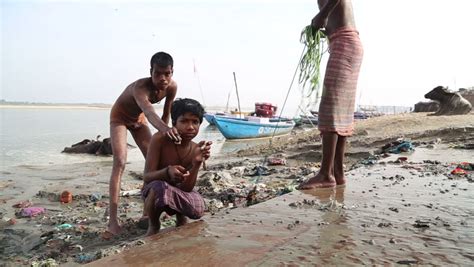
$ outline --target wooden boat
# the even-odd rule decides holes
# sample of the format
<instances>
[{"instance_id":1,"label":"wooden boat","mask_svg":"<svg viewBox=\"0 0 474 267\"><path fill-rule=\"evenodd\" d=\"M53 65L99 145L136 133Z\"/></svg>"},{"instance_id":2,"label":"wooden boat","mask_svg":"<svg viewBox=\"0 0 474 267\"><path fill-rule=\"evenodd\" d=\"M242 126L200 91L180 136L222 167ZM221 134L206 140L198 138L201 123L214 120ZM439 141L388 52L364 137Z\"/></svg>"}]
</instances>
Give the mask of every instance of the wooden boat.
<instances>
[{"instance_id":1,"label":"wooden boat","mask_svg":"<svg viewBox=\"0 0 474 267\"><path fill-rule=\"evenodd\" d=\"M220 132L223 134L226 139L247 139L267 137L288 134L293 128L295 124L292 120L288 119L270 118L266 118L251 116L249 116L243 119L237 118L232 118L220 116L215 116L215 123Z\"/></svg>"}]
</instances>

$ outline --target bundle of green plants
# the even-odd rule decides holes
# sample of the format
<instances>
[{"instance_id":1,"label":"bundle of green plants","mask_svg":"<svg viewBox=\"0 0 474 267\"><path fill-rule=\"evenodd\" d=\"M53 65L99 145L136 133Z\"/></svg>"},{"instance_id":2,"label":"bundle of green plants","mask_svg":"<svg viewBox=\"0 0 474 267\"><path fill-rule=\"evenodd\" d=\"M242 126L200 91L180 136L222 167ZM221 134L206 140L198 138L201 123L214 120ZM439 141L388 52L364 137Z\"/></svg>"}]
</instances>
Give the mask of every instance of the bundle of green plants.
<instances>
[{"instance_id":1,"label":"bundle of green plants","mask_svg":"<svg viewBox=\"0 0 474 267\"><path fill-rule=\"evenodd\" d=\"M327 50L326 41L326 36L322 29L317 30L310 25L305 27L301 33L300 41L306 46L299 65L300 74L299 75L299 82L302 86L303 90L303 97L310 98L314 96L316 101L319 98L322 78L320 69L321 59Z\"/></svg>"}]
</instances>

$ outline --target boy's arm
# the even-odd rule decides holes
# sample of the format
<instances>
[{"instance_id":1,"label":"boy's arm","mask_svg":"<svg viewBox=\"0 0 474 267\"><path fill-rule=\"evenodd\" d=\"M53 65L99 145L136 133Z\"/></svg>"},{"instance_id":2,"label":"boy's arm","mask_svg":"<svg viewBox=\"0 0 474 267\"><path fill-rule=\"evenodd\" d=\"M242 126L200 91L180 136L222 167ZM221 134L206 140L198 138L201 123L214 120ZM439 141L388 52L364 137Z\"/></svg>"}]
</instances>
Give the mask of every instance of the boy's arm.
<instances>
[{"instance_id":1,"label":"boy's arm","mask_svg":"<svg viewBox=\"0 0 474 267\"><path fill-rule=\"evenodd\" d=\"M199 170L200 167L202 163L202 161L200 162L193 162L192 168L189 171L189 173L187 177L186 176L183 182L178 184L177 187L182 190L186 192L191 192L193 189L196 183Z\"/></svg>"},{"instance_id":2,"label":"boy's arm","mask_svg":"<svg viewBox=\"0 0 474 267\"><path fill-rule=\"evenodd\" d=\"M172 83L167 90L167 92L165 100L164 109L163 107L162 121L168 125L171 112L171 107L174 100L176 96L177 90L177 86L176 82L173 81Z\"/></svg>"},{"instance_id":3,"label":"boy's arm","mask_svg":"<svg viewBox=\"0 0 474 267\"><path fill-rule=\"evenodd\" d=\"M210 156L210 150L212 142L201 141L193 148L193 152L192 167L189 171L189 175L185 176L183 182L177 185L177 187L186 192L191 192L195 186L199 170L202 164L202 162Z\"/></svg>"},{"instance_id":4,"label":"boy's arm","mask_svg":"<svg viewBox=\"0 0 474 267\"><path fill-rule=\"evenodd\" d=\"M154 180L161 180L166 181L168 178L168 168L164 168L160 170L158 170L161 155L160 151L161 151L162 144L165 140L163 135L156 133L152 137L149 145L145 163L144 176L143 180L146 184Z\"/></svg>"}]
</instances>

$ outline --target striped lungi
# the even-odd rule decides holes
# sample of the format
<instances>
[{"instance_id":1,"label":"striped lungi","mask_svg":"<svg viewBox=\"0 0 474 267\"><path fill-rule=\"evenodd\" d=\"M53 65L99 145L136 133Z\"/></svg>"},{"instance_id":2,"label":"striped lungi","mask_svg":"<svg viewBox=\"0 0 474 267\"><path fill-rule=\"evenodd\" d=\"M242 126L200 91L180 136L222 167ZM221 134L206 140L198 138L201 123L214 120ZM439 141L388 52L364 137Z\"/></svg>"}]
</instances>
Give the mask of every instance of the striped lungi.
<instances>
[{"instance_id":1,"label":"striped lungi","mask_svg":"<svg viewBox=\"0 0 474 267\"><path fill-rule=\"evenodd\" d=\"M321 133L328 132L334 132L342 136L352 136L353 128L355 99L356 95L357 83L363 56L363 50L358 33L355 29L347 27L341 27L329 36L329 48L330 54L326 69L320 106L318 116L318 128Z\"/></svg>"},{"instance_id":2,"label":"striped lungi","mask_svg":"<svg viewBox=\"0 0 474 267\"><path fill-rule=\"evenodd\" d=\"M142 197L144 200L148 196L150 189L154 190L156 197L155 204L155 208L165 210L169 215L173 215L177 213L184 215L192 219L198 219L202 217L204 213L205 207L204 201L200 194L196 191L186 192L174 186L168 184L167 182L156 180L145 185L142 190Z\"/></svg>"}]
</instances>

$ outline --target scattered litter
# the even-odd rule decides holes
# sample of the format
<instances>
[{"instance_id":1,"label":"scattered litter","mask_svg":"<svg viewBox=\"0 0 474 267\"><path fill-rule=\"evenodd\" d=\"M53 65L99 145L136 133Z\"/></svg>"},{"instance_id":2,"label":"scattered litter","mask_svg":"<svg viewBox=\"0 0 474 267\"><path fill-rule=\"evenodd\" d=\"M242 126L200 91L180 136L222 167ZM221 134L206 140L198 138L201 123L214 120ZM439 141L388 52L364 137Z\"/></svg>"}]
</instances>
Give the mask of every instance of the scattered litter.
<instances>
[{"instance_id":1,"label":"scattered litter","mask_svg":"<svg viewBox=\"0 0 474 267\"><path fill-rule=\"evenodd\" d=\"M286 160L283 158L282 158L271 157L267 159L267 161L268 165L272 166L277 165L286 165Z\"/></svg>"},{"instance_id":2,"label":"scattered litter","mask_svg":"<svg viewBox=\"0 0 474 267\"><path fill-rule=\"evenodd\" d=\"M102 199L103 195L102 197L102 194L98 193L93 193L89 195L89 200L93 202L96 202Z\"/></svg>"},{"instance_id":3,"label":"scattered litter","mask_svg":"<svg viewBox=\"0 0 474 267\"><path fill-rule=\"evenodd\" d=\"M72 201L72 193L66 190L62 192L60 196L60 202L65 204L67 203L71 203Z\"/></svg>"},{"instance_id":4,"label":"scattered litter","mask_svg":"<svg viewBox=\"0 0 474 267\"><path fill-rule=\"evenodd\" d=\"M71 224L63 223L65 224L58 225L57 228L61 230L68 229L69 229L73 227Z\"/></svg>"},{"instance_id":5,"label":"scattered litter","mask_svg":"<svg viewBox=\"0 0 474 267\"><path fill-rule=\"evenodd\" d=\"M41 207L29 207L27 208L23 208L18 214L17 212L17 216L22 217L34 217L41 214L45 212L45 208Z\"/></svg>"},{"instance_id":6,"label":"scattered litter","mask_svg":"<svg viewBox=\"0 0 474 267\"><path fill-rule=\"evenodd\" d=\"M135 196L141 196L141 189L132 189L134 190L122 191L120 192L120 196L124 197Z\"/></svg>"},{"instance_id":7,"label":"scattered litter","mask_svg":"<svg viewBox=\"0 0 474 267\"><path fill-rule=\"evenodd\" d=\"M418 220L417 219L413 225L414 227L419 228L429 228L430 226L429 227L430 222L428 221Z\"/></svg>"},{"instance_id":8,"label":"scattered litter","mask_svg":"<svg viewBox=\"0 0 474 267\"><path fill-rule=\"evenodd\" d=\"M49 259L38 261L34 261L31 263L31 267L49 267L58 266L60 265L56 262L57 261L51 258L47 258Z\"/></svg>"},{"instance_id":9,"label":"scattered litter","mask_svg":"<svg viewBox=\"0 0 474 267\"><path fill-rule=\"evenodd\" d=\"M409 141L397 140L397 141L387 144L382 147L383 152L385 152L397 154L404 152L409 152L414 150L413 144Z\"/></svg>"},{"instance_id":10,"label":"scattered litter","mask_svg":"<svg viewBox=\"0 0 474 267\"><path fill-rule=\"evenodd\" d=\"M467 172L463 169L458 167L456 168L450 172L452 173L450 174L461 176L467 175Z\"/></svg>"},{"instance_id":11,"label":"scattered litter","mask_svg":"<svg viewBox=\"0 0 474 267\"><path fill-rule=\"evenodd\" d=\"M464 170L470 171L474 170L474 163L462 162L456 167Z\"/></svg>"}]
</instances>

